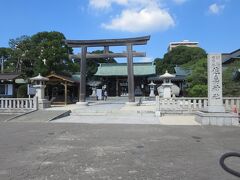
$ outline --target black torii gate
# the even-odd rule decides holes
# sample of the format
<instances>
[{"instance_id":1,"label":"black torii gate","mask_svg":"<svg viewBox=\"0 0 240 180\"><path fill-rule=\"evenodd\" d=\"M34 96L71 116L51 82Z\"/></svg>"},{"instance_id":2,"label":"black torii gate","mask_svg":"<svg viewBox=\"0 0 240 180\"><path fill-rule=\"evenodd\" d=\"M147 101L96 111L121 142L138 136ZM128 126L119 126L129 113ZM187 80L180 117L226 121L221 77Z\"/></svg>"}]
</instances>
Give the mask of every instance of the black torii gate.
<instances>
[{"instance_id":1,"label":"black torii gate","mask_svg":"<svg viewBox=\"0 0 240 180\"><path fill-rule=\"evenodd\" d=\"M143 52L137 52L133 51L133 45L146 45L148 40L150 40L150 36L146 36L142 37L130 38L116 39L112 39L90 40L65 40L65 44L69 47L76 48L81 48L81 54L79 55L71 55L71 58L79 58L81 59L80 66L80 84L79 101L80 103L84 103L86 98L86 59L99 58L122 58L127 57L128 73L128 94L129 102L135 102L134 87L134 82L133 61L133 57L145 57L147 53ZM119 53L109 53L109 47L111 46L126 46L127 52ZM102 54L91 54L87 53L87 48L90 47L104 47L104 53Z\"/></svg>"}]
</instances>

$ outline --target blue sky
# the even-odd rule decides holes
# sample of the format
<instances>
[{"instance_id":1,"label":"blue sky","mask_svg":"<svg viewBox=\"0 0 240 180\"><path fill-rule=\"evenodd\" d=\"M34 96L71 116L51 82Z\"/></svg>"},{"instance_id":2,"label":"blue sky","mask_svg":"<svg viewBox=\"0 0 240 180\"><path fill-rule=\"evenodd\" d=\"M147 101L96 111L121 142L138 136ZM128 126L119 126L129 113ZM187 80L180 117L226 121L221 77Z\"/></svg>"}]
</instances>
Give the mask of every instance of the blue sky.
<instances>
[{"instance_id":1,"label":"blue sky","mask_svg":"<svg viewBox=\"0 0 240 180\"><path fill-rule=\"evenodd\" d=\"M38 32L45 31L58 31L64 33L67 39L92 39L115 38L136 37L140 36L151 35L151 39L146 46L134 48L135 50L147 52L147 58L141 59L137 59L137 61L150 61L157 57L162 57L167 51L168 44L173 41L178 41L187 40L199 42L201 47L208 52L230 52L240 48L240 13L239 9L240 5L240 0L37 0L8 0L1 2L1 6L0 15L1 19L0 38L0 47L8 47L8 43L9 39L18 37L22 35L32 35ZM124 48L114 48L113 51L120 51L125 50Z\"/></svg>"}]
</instances>

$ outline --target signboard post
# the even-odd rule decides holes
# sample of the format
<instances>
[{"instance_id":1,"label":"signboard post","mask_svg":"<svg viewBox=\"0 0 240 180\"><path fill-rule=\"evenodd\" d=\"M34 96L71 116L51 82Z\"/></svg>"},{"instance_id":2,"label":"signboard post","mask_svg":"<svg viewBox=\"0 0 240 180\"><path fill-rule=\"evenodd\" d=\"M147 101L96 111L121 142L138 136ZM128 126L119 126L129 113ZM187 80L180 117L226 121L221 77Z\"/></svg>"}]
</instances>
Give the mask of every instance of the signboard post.
<instances>
[{"instance_id":1,"label":"signboard post","mask_svg":"<svg viewBox=\"0 0 240 180\"><path fill-rule=\"evenodd\" d=\"M28 84L27 88L28 86L27 92L29 96L31 95L35 95L36 93L36 88L34 88L32 84Z\"/></svg>"}]
</instances>

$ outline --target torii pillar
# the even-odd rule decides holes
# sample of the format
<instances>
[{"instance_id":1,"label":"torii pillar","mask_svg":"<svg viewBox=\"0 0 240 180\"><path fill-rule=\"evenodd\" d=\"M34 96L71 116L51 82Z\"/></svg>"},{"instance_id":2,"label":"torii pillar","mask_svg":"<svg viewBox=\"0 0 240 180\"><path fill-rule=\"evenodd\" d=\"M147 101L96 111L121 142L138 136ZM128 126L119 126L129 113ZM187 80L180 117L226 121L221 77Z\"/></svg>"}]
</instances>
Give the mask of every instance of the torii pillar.
<instances>
[{"instance_id":1,"label":"torii pillar","mask_svg":"<svg viewBox=\"0 0 240 180\"><path fill-rule=\"evenodd\" d=\"M127 55L128 53L127 57L128 73L128 93L129 103L134 103L135 101L134 86L134 77L133 62L132 46L132 44L128 44L127 47Z\"/></svg>"},{"instance_id":2,"label":"torii pillar","mask_svg":"<svg viewBox=\"0 0 240 180\"><path fill-rule=\"evenodd\" d=\"M81 52L80 69L80 87L79 98L79 102L76 104L86 104L85 100L86 98L86 60L87 48L86 46L82 46L81 48Z\"/></svg>"}]
</instances>

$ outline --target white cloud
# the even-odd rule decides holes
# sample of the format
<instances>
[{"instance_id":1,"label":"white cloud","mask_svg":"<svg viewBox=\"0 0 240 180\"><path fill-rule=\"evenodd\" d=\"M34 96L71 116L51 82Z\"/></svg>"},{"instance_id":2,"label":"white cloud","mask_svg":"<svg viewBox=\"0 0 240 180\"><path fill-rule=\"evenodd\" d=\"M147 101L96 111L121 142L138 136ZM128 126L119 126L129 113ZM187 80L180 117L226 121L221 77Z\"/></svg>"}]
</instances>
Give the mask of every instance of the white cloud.
<instances>
[{"instance_id":1,"label":"white cloud","mask_svg":"<svg viewBox=\"0 0 240 180\"><path fill-rule=\"evenodd\" d=\"M177 4L182 4L186 2L187 1L189 0L173 0L173 2L175 2Z\"/></svg>"},{"instance_id":2,"label":"white cloud","mask_svg":"<svg viewBox=\"0 0 240 180\"><path fill-rule=\"evenodd\" d=\"M143 32L162 31L166 30L174 26L175 24L174 20L170 13L165 9L160 6L160 0L89 0L90 7L100 10L103 10L111 8L113 4L119 5L121 12L112 18L111 22L106 22L102 23L102 27L106 29L112 30L116 30L130 32Z\"/></svg>"},{"instance_id":3,"label":"white cloud","mask_svg":"<svg viewBox=\"0 0 240 180\"><path fill-rule=\"evenodd\" d=\"M169 13L165 9L155 8L146 8L141 10L131 9L123 10L121 14L113 19L110 23L103 23L102 25L105 29L116 30L132 32L144 32L149 31L147 32L155 31L157 30L162 31L166 30L175 25L175 23L173 19Z\"/></svg>"},{"instance_id":4,"label":"white cloud","mask_svg":"<svg viewBox=\"0 0 240 180\"><path fill-rule=\"evenodd\" d=\"M105 9L110 7L111 5L111 0L90 0L89 3L90 7L97 9Z\"/></svg>"},{"instance_id":5,"label":"white cloud","mask_svg":"<svg viewBox=\"0 0 240 180\"><path fill-rule=\"evenodd\" d=\"M92 8L101 10L110 8L113 5L111 4L115 4L127 7L127 8L131 8L135 7L142 8L148 6L153 6L151 7L158 6L159 2L159 0L89 0L89 6Z\"/></svg>"},{"instance_id":6,"label":"white cloud","mask_svg":"<svg viewBox=\"0 0 240 180\"><path fill-rule=\"evenodd\" d=\"M209 12L212 14L218 14L224 10L225 6L226 5L219 5L215 3L213 5L212 3L209 7Z\"/></svg>"}]
</instances>

